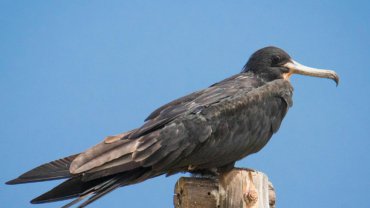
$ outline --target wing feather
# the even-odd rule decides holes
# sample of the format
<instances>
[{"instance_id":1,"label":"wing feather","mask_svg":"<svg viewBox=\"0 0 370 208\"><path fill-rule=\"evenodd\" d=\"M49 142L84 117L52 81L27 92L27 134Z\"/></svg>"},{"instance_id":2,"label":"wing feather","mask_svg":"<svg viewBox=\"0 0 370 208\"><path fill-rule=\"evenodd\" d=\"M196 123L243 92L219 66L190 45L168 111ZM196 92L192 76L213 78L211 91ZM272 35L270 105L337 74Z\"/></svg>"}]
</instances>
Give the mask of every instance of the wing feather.
<instances>
[{"instance_id":1,"label":"wing feather","mask_svg":"<svg viewBox=\"0 0 370 208\"><path fill-rule=\"evenodd\" d=\"M121 139L113 138L101 143L81 154L74 160L71 166L73 173L84 173L84 180L89 180L122 172L141 167L149 167L159 172L168 171L176 171L191 165L202 167L214 167L218 165L223 165L230 160L234 161L246 155L259 150L266 143L257 141L258 137L269 138L274 131L260 132L261 126L271 125L271 129L276 129L286 113L282 113L273 118L269 117L272 111L281 111L281 106L286 104L278 92L269 94L268 89L274 92L278 89L271 83L258 89L259 83L244 75L216 84L211 87L176 100L154 111L143 126L131 132ZM222 141L226 138L234 138L229 141ZM236 156L230 156L235 151ZM221 157L230 157L225 159Z\"/></svg>"},{"instance_id":2,"label":"wing feather","mask_svg":"<svg viewBox=\"0 0 370 208\"><path fill-rule=\"evenodd\" d=\"M79 154L75 154L61 159L55 160L51 162L41 165L23 174L17 178L13 180L7 182L7 184L15 184L33 182L37 182L41 181L59 179L66 178L71 176L71 172L70 174L69 169L71 163L78 155Z\"/></svg>"}]
</instances>

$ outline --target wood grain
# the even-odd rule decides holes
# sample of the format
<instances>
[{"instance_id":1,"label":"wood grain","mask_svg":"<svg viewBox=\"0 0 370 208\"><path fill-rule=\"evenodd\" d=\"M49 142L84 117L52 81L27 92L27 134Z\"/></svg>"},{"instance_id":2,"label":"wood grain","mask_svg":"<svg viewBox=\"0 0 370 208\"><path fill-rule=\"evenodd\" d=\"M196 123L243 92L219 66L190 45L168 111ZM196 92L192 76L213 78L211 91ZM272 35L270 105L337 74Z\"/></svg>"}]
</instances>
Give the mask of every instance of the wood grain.
<instances>
[{"instance_id":1,"label":"wood grain","mask_svg":"<svg viewBox=\"0 0 370 208\"><path fill-rule=\"evenodd\" d=\"M217 178L207 178L187 177L183 177L178 180L175 187L174 204L175 208L275 208L275 192L272 184L264 173L248 169L235 168L227 173L222 174Z\"/></svg>"}]
</instances>

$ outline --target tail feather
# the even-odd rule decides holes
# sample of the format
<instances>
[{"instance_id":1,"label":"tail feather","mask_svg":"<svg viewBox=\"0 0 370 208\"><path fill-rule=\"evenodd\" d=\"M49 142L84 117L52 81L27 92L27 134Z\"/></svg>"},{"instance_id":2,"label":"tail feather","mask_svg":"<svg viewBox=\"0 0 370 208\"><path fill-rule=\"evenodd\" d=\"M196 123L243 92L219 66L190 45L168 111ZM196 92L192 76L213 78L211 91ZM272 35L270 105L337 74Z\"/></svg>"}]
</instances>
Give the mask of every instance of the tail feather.
<instances>
[{"instance_id":1,"label":"tail feather","mask_svg":"<svg viewBox=\"0 0 370 208\"><path fill-rule=\"evenodd\" d=\"M88 196L90 195L84 195L86 196L81 196L76 199L72 201L67 204L66 204L60 208L69 208L76 204Z\"/></svg>"},{"instance_id":2,"label":"tail feather","mask_svg":"<svg viewBox=\"0 0 370 208\"><path fill-rule=\"evenodd\" d=\"M52 161L53 162L46 163L35 168L23 174L17 178L6 182L6 184L10 185L23 183L36 182L42 181L59 179L71 177L71 175L69 171L69 169L71 162L80 154L76 154L64 158Z\"/></svg>"},{"instance_id":3,"label":"tail feather","mask_svg":"<svg viewBox=\"0 0 370 208\"><path fill-rule=\"evenodd\" d=\"M67 208L72 206L89 196L82 204L77 207L84 207L98 199L108 193L121 186L127 185L140 182L136 180L140 179L141 182L141 176L148 172L149 168L138 168L133 170L109 176L90 181L83 181L81 176L77 176L70 179L57 186L51 190L32 200L31 203L36 204L57 201L74 198L78 198L63 206L63 208Z\"/></svg>"},{"instance_id":4,"label":"tail feather","mask_svg":"<svg viewBox=\"0 0 370 208\"><path fill-rule=\"evenodd\" d=\"M105 195L109 193L122 185L121 184L119 181L115 181L117 182L112 183L108 186L103 188L103 189L97 191L94 195L89 198L84 202L80 205L79 204L78 208L82 208L88 205Z\"/></svg>"},{"instance_id":5,"label":"tail feather","mask_svg":"<svg viewBox=\"0 0 370 208\"><path fill-rule=\"evenodd\" d=\"M87 190L96 186L105 181L102 179L97 180L88 182L82 182L81 177L82 176L77 176L79 177L74 177L69 179L55 187L49 191L39 196L31 201L32 204L36 204L52 202L69 199L77 197L82 193ZM104 180L108 180L110 179L106 179Z\"/></svg>"}]
</instances>

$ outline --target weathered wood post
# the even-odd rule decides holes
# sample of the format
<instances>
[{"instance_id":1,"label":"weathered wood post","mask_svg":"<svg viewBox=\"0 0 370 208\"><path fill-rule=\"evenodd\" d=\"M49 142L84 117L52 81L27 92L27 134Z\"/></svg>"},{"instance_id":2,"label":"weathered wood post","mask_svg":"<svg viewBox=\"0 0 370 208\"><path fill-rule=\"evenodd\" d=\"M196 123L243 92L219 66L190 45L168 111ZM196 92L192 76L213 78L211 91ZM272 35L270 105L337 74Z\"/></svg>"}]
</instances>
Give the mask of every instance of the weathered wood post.
<instances>
[{"instance_id":1,"label":"weathered wood post","mask_svg":"<svg viewBox=\"0 0 370 208\"><path fill-rule=\"evenodd\" d=\"M235 169L221 175L217 179L190 177L183 177L178 180L175 187L174 204L175 208L275 208L275 192L273 187L267 176L264 173L248 169L233 168Z\"/></svg>"}]
</instances>

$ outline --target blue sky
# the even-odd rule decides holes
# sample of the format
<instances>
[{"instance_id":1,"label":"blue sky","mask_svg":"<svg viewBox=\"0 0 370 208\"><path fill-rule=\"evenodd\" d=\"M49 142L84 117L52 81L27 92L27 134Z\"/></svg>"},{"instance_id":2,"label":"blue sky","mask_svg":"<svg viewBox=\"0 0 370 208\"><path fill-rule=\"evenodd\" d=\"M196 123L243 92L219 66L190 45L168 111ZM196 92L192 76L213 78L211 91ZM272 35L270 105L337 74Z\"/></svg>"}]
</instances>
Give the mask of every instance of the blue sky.
<instances>
[{"instance_id":1,"label":"blue sky","mask_svg":"<svg viewBox=\"0 0 370 208\"><path fill-rule=\"evenodd\" d=\"M283 48L296 60L308 66L335 69L342 79L338 87L330 80L296 76L291 79L294 88L294 102L279 131L262 151L238 162L237 166L253 168L265 172L276 187L278 207L369 207L370 169L369 146L370 124L370 73L368 60L370 56L370 7L368 1L160 1L2 1L0 3L0 97L1 101L0 116L0 155L2 169L0 191L2 205L6 207L30 207L29 200L56 185L58 181L5 187L4 182L42 163L84 150L98 142L106 136L126 131L141 125L144 119L152 110L173 99L204 87L239 72L252 52L262 47L273 45ZM172 195L175 182L181 175L176 175L168 178L160 177L137 185L119 189L95 203L90 207L172 207ZM43 208L60 206L65 202L33 206Z\"/></svg>"}]
</instances>

